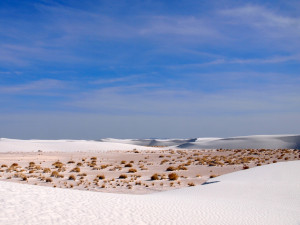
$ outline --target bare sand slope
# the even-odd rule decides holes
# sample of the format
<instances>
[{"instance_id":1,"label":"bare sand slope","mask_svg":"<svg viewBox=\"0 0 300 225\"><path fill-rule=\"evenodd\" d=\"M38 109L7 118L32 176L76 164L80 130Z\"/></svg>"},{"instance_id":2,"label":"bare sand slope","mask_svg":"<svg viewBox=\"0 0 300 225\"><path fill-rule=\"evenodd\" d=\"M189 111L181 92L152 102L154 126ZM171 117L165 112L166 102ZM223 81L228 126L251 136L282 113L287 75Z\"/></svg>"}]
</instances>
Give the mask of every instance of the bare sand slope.
<instances>
[{"instance_id":1,"label":"bare sand slope","mask_svg":"<svg viewBox=\"0 0 300 225\"><path fill-rule=\"evenodd\" d=\"M10 225L15 224L103 224L274 224L300 224L300 177L299 173L300 167L300 161L292 161L290 162L278 163L241 171L211 179L209 184L181 189L177 190L146 195L124 195L73 190L43 187L5 182L0 182L0 224Z\"/></svg>"},{"instance_id":2,"label":"bare sand slope","mask_svg":"<svg viewBox=\"0 0 300 225\"><path fill-rule=\"evenodd\" d=\"M254 136L233 137L231 138L215 138L207 139L199 138L193 142L188 142L177 146L178 148L187 149L218 149L216 148L231 149L245 148L248 149L263 149L261 148L270 149L285 149L283 148L292 149L300 149L300 135L256 135Z\"/></svg>"},{"instance_id":3,"label":"bare sand slope","mask_svg":"<svg viewBox=\"0 0 300 225\"><path fill-rule=\"evenodd\" d=\"M0 152L38 152L36 151L50 152L97 152L113 150L131 150L135 149L142 150L152 150L156 148L142 146L131 144L121 143L103 142L88 140L24 140L12 139L0 138Z\"/></svg>"}]
</instances>

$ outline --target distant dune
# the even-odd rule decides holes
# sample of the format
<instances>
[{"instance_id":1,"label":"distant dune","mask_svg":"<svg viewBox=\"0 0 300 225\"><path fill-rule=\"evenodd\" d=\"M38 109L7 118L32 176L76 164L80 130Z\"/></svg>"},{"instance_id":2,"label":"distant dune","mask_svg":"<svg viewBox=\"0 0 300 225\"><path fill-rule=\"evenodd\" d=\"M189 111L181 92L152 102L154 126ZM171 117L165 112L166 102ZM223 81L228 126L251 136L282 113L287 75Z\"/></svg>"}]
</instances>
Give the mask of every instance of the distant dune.
<instances>
[{"instance_id":1,"label":"distant dune","mask_svg":"<svg viewBox=\"0 0 300 225\"><path fill-rule=\"evenodd\" d=\"M97 140L22 140L2 138L0 140L0 152L29 152L41 150L46 152L61 151L65 152L76 151L98 151L121 150L131 150L135 149L140 150L155 150L154 146L158 146L162 149L174 148L175 149L215 149L219 148L228 149L246 148L247 149L251 148L258 149L262 148L271 149L280 149L284 148L293 149L300 149L300 135L256 135L254 136L246 136L226 138L204 138L182 139L117 139L109 138Z\"/></svg>"},{"instance_id":2,"label":"distant dune","mask_svg":"<svg viewBox=\"0 0 300 225\"><path fill-rule=\"evenodd\" d=\"M118 143L123 143L139 145L148 146L161 146L177 148L188 149L214 149L221 148L225 149L248 148L252 148L256 149L261 148L278 149L282 148L295 149L300 149L300 135L255 135L253 136L245 136L225 138L205 138L183 139L101 139L100 141L106 142L107 141Z\"/></svg>"}]
</instances>

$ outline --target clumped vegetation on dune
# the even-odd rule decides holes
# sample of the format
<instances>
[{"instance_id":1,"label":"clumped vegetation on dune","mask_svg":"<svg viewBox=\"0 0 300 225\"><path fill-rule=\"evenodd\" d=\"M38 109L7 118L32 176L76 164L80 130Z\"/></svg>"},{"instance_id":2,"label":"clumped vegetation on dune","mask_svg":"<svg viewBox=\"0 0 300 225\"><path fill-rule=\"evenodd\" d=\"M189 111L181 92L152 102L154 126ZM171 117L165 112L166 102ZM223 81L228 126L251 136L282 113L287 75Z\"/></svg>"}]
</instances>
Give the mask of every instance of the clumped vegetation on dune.
<instances>
[{"instance_id":1,"label":"clumped vegetation on dune","mask_svg":"<svg viewBox=\"0 0 300 225\"><path fill-rule=\"evenodd\" d=\"M168 176L169 180L177 180L178 178L178 174L176 173L170 173Z\"/></svg>"},{"instance_id":2,"label":"clumped vegetation on dune","mask_svg":"<svg viewBox=\"0 0 300 225\"><path fill-rule=\"evenodd\" d=\"M206 150L202 151L198 150L162 150L142 152L133 155L132 151L128 152L131 156L126 158L127 160L121 160L119 155L113 159L104 157L84 155L84 157L73 155L68 159L61 159L56 158L52 161L33 161L33 159L23 162L19 160L17 162L11 161L1 161L0 175L0 179L11 179L12 181L42 185L46 183L51 183L51 186L79 189L94 190L112 190L130 192L131 190L144 191L163 190L198 185L204 182L206 177L213 178L224 173L223 166L228 171L233 171L249 169L253 167L290 160L296 160L300 159L300 155L299 151L284 149L275 150L263 149L237 149L233 150L219 149L214 151ZM96 173L101 169L101 175Z\"/></svg>"}]
</instances>

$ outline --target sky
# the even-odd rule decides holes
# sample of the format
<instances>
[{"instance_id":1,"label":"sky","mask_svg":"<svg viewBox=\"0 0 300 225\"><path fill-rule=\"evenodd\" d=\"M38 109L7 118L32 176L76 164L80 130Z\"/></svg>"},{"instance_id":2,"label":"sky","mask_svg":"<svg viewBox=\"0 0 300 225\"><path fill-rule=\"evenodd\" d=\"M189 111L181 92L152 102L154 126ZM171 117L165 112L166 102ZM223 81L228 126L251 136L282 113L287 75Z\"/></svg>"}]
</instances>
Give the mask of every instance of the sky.
<instances>
[{"instance_id":1,"label":"sky","mask_svg":"<svg viewBox=\"0 0 300 225\"><path fill-rule=\"evenodd\" d=\"M300 134L300 2L296 0L243 1L235 0L195 0L153 1L149 0L111 1L88 0L84 1L54 0L0 0L0 137L26 139L96 139L109 137L118 138L169 138L224 137L260 134Z\"/></svg>"}]
</instances>

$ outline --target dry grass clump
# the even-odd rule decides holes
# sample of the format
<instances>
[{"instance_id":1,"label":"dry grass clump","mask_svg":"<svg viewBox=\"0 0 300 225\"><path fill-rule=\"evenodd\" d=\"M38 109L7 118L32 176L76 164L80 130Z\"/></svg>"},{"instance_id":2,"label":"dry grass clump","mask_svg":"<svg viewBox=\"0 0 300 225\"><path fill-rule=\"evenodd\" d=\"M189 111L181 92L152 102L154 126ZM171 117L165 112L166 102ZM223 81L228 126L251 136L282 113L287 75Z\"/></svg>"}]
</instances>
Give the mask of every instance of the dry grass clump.
<instances>
[{"instance_id":1,"label":"dry grass clump","mask_svg":"<svg viewBox=\"0 0 300 225\"><path fill-rule=\"evenodd\" d=\"M34 167L35 166L35 162L29 162L29 167Z\"/></svg>"},{"instance_id":2,"label":"dry grass clump","mask_svg":"<svg viewBox=\"0 0 300 225\"><path fill-rule=\"evenodd\" d=\"M177 180L178 178L178 177L177 173L170 173L168 176L169 180Z\"/></svg>"},{"instance_id":3,"label":"dry grass clump","mask_svg":"<svg viewBox=\"0 0 300 225\"><path fill-rule=\"evenodd\" d=\"M188 183L188 186L194 186L196 185L192 182Z\"/></svg>"},{"instance_id":4,"label":"dry grass clump","mask_svg":"<svg viewBox=\"0 0 300 225\"><path fill-rule=\"evenodd\" d=\"M76 173L80 172L80 168L78 167L73 168L70 172L76 172Z\"/></svg>"},{"instance_id":5,"label":"dry grass clump","mask_svg":"<svg viewBox=\"0 0 300 225\"><path fill-rule=\"evenodd\" d=\"M74 175L70 175L68 179L70 180L74 180L75 182L76 178Z\"/></svg>"},{"instance_id":6,"label":"dry grass clump","mask_svg":"<svg viewBox=\"0 0 300 225\"><path fill-rule=\"evenodd\" d=\"M50 173L51 171L51 169L49 168L44 168L43 173Z\"/></svg>"},{"instance_id":7,"label":"dry grass clump","mask_svg":"<svg viewBox=\"0 0 300 225\"><path fill-rule=\"evenodd\" d=\"M171 166L167 168L166 171L174 171L178 168Z\"/></svg>"},{"instance_id":8,"label":"dry grass clump","mask_svg":"<svg viewBox=\"0 0 300 225\"><path fill-rule=\"evenodd\" d=\"M76 176L87 176L87 173L81 173Z\"/></svg>"},{"instance_id":9,"label":"dry grass clump","mask_svg":"<svg viewBox=\"0 0 300 225\"><path fill-rule=\"evenodd\" d=\"M60 174L56 171L54 171L51 173L51 177L62 178L65 176L61 174Z\"/></svg>"},{"instance_id":10,"label":"dry grass clump","mask_svg":"<svg viewBox=\"0 0 300 225\"><path fill-rule=\"evenodd\" d=\"M130 163L126 164L125 163L125 167L132 167L132 164Z\"/></svg>"},{"instance_id":11,"label":"dry grass clump","mask_svg":"<svg viewBox=\"0 0 300 225\"><path fill-rule=\"evenodd\" d=\"M61 168L65 165L61 162L59 161L56 161L56 162L52 164L55 168Z\"/></svg>"},{"instance_id":12,"label":"dry grass clump","mask_svg":"<svg viewBox=\"0 0 300 225\"><path fill-rule=\"evenodd\" d=\"M160 180L160 178L159 174L156 173L151 176L151 180Z\"/></svg>"},{"instance_id":13,"label":"dry grass clump","mask_svg":"<svg viewBox=\"0 0 300 225\"><path fill-rule=\"evenodd\" d=\"M170 160L165 159L161 161L160 165L162 165ZM168 157L168 156L167 155L167 157Z\"/></svg>"},{"instance_id":14,"label":"dry grass clump","mask_svg":"<svg viewBox=\"0 0 300 225\"><path fill-rule=\"evenodd\" d=\"M48 179L47 177L45 181L48 182L52 182L53 181L52 178L48 177Z\"/></svg>"},{"instance_id":15,"label":"dry grass clump","mask_svg":"<svg viewBox=\"0 0 300 225\"><path fill-rule=\"evenodd\" d=\"M177 168L177 170L188 170L186 169L188 168L183 165L179 165Z\"/></svg>"},{"instance_id":16,"label":"dry grass clump","mask_svg":"<svg viewBox=\"0 0 300 225\"><path fill-rule=\"evenodd\" d=\"M104 178L105 180L105 176L103 175L97 175L96 177L99 179L103 180Z\"/></svg>"},{"instance_id":17,"label":"dry grass clump","mask_svg":"<svg viewBox=\"0 0 300 225\"><path fill-rule=\"evenodd\" d=\"M127 175L125 174L121 174L119 177L119 179L126 179L127 177Z\"/></svg>"},{"instance_id":18,"label":"dry grass clump","mask_svg":"<svg viewBox=\"0 0 300 225\"><path fill-rule=\"evenodd\" d=\"M123 160L122 159L121 164L126 164L126 162L127 161Z\"/></svg>"},{"instance_id":19,"label":"dry grass clump","mask_svg":"<svg viewBox=\"0 0 300 225\"><path fill-rule=\"evenodd\" d=\"M27 181L28 179L26 175L25 174L21 174L21 176L20 176L22 181Z\"/></svg>"},{"instance_id":20,"label":"dry grass clump","mask_svg":"<svg viewBox=\"0 0 300 225\"><path fill-rule=\"evenodd\" d=\"M134 173L138 171L134 168L130 168L128 171L128 173Z\"/></svg>"},{"instance_id":21,"label":"dry grass clump","mask_svg":"<svg viewBox=\"0 0 300 225\"><path fill-rule=\"evenodd\" d=\"M211 177L209 178L214 178L218 176L218 175L213 174L209 176Z\"/></svg>"},{"instance_id":22,"label":"dry grass clump","mask_svg":"<svg viewBox=\"0 0 300 225\"><path fill-rule=\"evenodd\" d=\"M103 169L107 168L109 165L105 164L103 166L102 164L100 168Z\"/></svg>"},{"instance_id":23,"label":"dry grass clump","mask_svg":"<svg viewBox=\"0 0 300 225\"><path fill-rule=\"evenodd\" d=\"M249 166L245 165L243 166L243 170L249 169Z\"/></svg>"},{"instance_id":24,"label":"dry grass clump","mask_svg":"<svg viewBox=\"0 0 300 225\"><path fill-rule=\"evenodd\" d=\"M66 163L71 164L75 163L75 161L71 160Z\"/></svg>"},{"instance_id":25,"label":"dry grass clump","mask_svg":"<svg viewBox=\"0 0 300 225\"><path fill-rule=\"evenodd\" d=\"M1 168L8 167L6 164L2 164L1 167Z\"/></svg>"}]
</instances>

